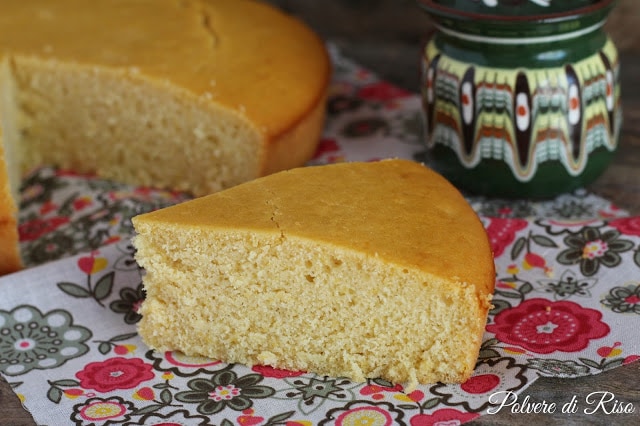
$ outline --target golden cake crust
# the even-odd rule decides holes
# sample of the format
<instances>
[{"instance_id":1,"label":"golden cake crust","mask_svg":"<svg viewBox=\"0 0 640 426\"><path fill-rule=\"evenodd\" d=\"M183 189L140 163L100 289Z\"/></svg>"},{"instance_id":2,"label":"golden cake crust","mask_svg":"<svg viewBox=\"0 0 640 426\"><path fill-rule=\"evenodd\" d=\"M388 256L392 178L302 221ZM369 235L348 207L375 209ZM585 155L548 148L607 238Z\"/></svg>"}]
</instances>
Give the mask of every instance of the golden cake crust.
<instances>
[{"instance_id":1,"label":"golden cake crust","mask_svg":"<svg viewBox=\"0 0 640 426\"><path fill-rule=\"evenodd\" d=\"M435 276L456 277L459 281L478 285L478 294L491 294L494 281L493 258L485 231L479 219L459 192L445 178L428 168L408 160L384 160L384 168L375 163L362 164L355 168L349 163L331 165L329 172L325 166L305 167L286 171L247 183L207 197L203 197L136 218L137 227L142 229L161 224L174 228L227 229L239 232L276 232L345 247L353 250L372 253L390 263L426 269ZM420 232L418 226L424 226L424 232Z\"/></svg>"}]
</instances>

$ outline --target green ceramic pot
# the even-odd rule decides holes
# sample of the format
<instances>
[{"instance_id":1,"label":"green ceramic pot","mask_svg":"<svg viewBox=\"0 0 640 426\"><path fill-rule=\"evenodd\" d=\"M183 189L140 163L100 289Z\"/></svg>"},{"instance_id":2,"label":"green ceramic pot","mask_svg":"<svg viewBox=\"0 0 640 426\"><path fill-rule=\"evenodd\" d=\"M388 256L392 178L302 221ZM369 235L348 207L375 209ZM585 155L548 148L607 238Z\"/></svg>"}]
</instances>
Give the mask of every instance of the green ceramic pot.
<instances>
[{"instance_id":1,"label":"green ceramic pot","mask_svg":"<svg viewBox=\"0 0 640 426\"><path fill-rule=\"evenodd\" d=\"M424 49L422 69L422 92L429 163L462 190L472 193L501 197L548 198L590 184L605 170L617 149L621 122L618 52L602 27L616 0L420 0L419 4L433 18L438 30Z\"/></svg>"}]
</instances>

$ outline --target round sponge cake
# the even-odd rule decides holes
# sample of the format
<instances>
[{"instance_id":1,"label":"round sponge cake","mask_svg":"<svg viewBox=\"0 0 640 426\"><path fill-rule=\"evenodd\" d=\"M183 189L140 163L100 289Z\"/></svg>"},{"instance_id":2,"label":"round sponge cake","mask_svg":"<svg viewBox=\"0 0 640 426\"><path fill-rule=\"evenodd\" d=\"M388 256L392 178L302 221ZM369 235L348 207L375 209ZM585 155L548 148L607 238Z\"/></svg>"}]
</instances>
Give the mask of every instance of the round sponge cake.
<instances>
[{"instance_id":1,"label":"round sponge cake","mask_svg":"<svg viewBox=\"0 0 640 426\"><path fill-rule=\"evenodd\" d=\"M330 62L323 42L306 25L266 4L247 0L23 0L0 0L0 160L6 167L0 168L0 199L16 199L21 173L42 164L51 164L128 183L188 191L198 196L211 193L273 172L302 165L313 155L323 127L325 98L330 74ZM8 228L15 227L15 202L0 204L0 234L16 234ZM16 268L16 257L3 252L14 250L15 241L1 240L0 274Z\"/></svg>"}]
</instances>

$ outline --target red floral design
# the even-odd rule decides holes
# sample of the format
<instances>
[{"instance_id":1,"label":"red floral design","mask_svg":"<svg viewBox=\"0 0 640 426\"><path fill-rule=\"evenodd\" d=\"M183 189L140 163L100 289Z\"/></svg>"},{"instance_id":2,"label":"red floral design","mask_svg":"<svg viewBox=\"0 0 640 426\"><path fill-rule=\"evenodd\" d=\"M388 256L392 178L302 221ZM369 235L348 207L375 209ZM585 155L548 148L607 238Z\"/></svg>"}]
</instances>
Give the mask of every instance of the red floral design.
<instances>
[{"instance_id":1,"label":"red floral design","mask_svg":"<svg viewBox=\"0 0 640 426\"><path fill-rule=\"evenodd\" d=\"M380 400L385 399L384 392L401 392L403 388L402 385L398 384L391 386L384 386L376 384L368 384L360 389L360 394L362 395L371 396L372 399L376 400ZM424 397L420 395L419 390L418 390L406 395L410 400L416 401ZM418 398L417 400L413 398Z\"/></svg>"},{"instance_id":2,"label":"red floral design","mask_svg":"<svg viewBox=\"0 0 640 426\"><path fill-rule=\"evenodd\" d=\"M258 373L265 377L269 377L276 378L280 379L290 377L295 377L305 374L301 371L294 371L282 369L272 368L274 367L268 366L257 365L252 367L253 371Z\"/></svg>"},{"instance_id":3,"label":"red floral design","mask_svg":"<svg viewBox=\"0 0 640 426\"><path fill-rule=\"evenodd\" d=\"M496 315L493 324L487 325L487 330L495 334L498 339L505 343L517 345L535 353L546 354L557 351L568 352L577 352L587 347L590 340L600 338L607 335L610 330L609 326L601 321L602 313L596 310L583 307L575 303L567 301L553 302L545 299L538 298L528 300L513 308L505 310Z\"/></svg>"},{"instance_id":4,"label":"red floral design","mask_svg":"<svg viewBox=\"0 0 640 426\"><path fill-rule=\"evenodd\" d=\"M313 158L316 159L327 153L331 153L339 151L340 149L335 139L322 139L319 143Z\"/></svg>"},{"instance_id":5,"label":"red floral design","mask_svg":"<svg viewBox=\"0 0 640 426\"><path fill-rule=\"evenodd\" d=\"M264 421L263 417L255 415L255 410L252 408L250 408L242 411L243 415L239 416L237 419L237 424L244 426L252 426L260 424Z\"/></svg>"},{"instance_id":6,"label":"red floral design","mask_svg":"<svg viewBox=\"0 0 640 426\"><path fill-rule=\"evenodd\" d=\"M135 392L134 393L133 398L136 399L144 401L150 401L154 399L155 398L155 394L154 390L150 387L146 386L139 389Z\"/></svg>"},{"instance_id":7,"label":"red floral design","mask_svg":"<svg viewBox=\"0 0 640 426\"><path fill-rule=\"evenodd\" d=\"M527 227L528 223L525 219L521 219L491 218L490 224L486 228L490 241L491 247L495 257L500 256L504 251L515 239L517 231L521 230Z\"/></svg>"},{"instance_id":8,"label":"red floral design","mask_svg":"<svg viewBox=\"0 0 640 426\"><path fill-rule=\"evenodd\" d=\"M547 275L553 274L553 268L548 266L546 261L541 255L531 252L525 253L524 259L522 265L525 270L529 270L533 268L539 268L544 270Z\"/></svg>"},{"instance_id":9,"label":"red floral design","mask_svg":"<svg viewBox=\"0 0 640 426\"><path fill-rule=\"evenodd\" d=\"M473 376L465 382L460 385L461 389L466 392L472 394L481 394L486 393L492 390L497 387L500 383L500 377L494 374L483 374L481 375Z\"/></svg>"},{"instance_id":10,"label":"red floral design","mask_svg":"<svg viewBox=\"0 0 640 426\"><path fill-rule=\"evenodd\" d=\"M56 169L55 172L56 176L61 177L67 177L88 178L95 178L97 174L93 173L82 173L69 169Z\"/></svg>"},{"instance_id":11,"label":"red floral design","mask_svg":"<svg viewBox=\"0 0 640 426\"><path fill-rule=\"evenodd\" d=\"M100 392L107 392L119 389L128 389L133 388L145 381L152 379L154 376L152 365L144 363L141 359L135 358L130 359L119 357L114 357L101 362L93 362L86 365L83 370L76 373L76 377L80 380L81 387L88 389L94 389Z\"/></svg>"},{"instance_id":12,"label":"red floral design","mask_svg":"<svg viewBox=\"0 0 640 426\"><path fill-rule=\"evenodd\" d=\"M443 409L439 409L431 414L420 414L413 416L410 420L411 426L457 425L459 425L479 417L479 413L469 413L461 412L454 409L447 408Z\"/></svg>"},{"instance_id":13,"label":"red floral design","mask_svg":"<svg viewBox=\"0 0 640 426\"><path fill-rule=\"evenodd\" d=\"M638 355L631 355L626 357L625 357L623 361L623 365L626 365L636 361L640 360L640 356Z\"/></svg>"},{"instance_id":14,"label":"red floral design","mask_svg":"<svg viewBox=\"0 0 640 426\"><path fill-rule=\"evenodd\" d=\"M628 235L640 236L640 215L635 217L626 217L617 219L610 222L609 221L609 225L615 228L623 234Z\"/></svg>"},{"instance_id":15,"label":"red floral design","mask_svg":"<svg viewBox=\"0 0 640 426\"><path fill-rule=\"evenodd\" d=\"M38 218L21 224L18 229L21 241L33 241L65 224L69 222L69 218L56 216L48 219L44 219Z\"/></svg>"},{"instance_id":16,"label":"red floral design","mask_svg":"<svg viewBox=\"0 0 640 426\"><path fill-rule=\"evenodd\" d=\"M74 210L79 211L84 209L92 204L92 199L87 196L83 196L85 197L80 197L73 201L72 205L73 205Z\"/></svg>"},{"instance_id":17,"label":"red floral design","mask_svg":"<svg viewBox=\"0 0 640 426\"><path fill-rule=\"evenodd\" d=\"M30 202L38 199L45 191L45 187L41 184L32 184L27 187L21 191L22 198L22 202Z\"/></svg>"},{"instance_id":18,"label":"red floral design","mask_svg":"<svg viewBox=\"0 0 640 426\"><path fill-rule=\"evenodd\" d=\"M94 251L88 256L83 256L78 259L77 264L80 270L89 275L99 272L105 268L108 264L108 260L103 257L96 257L98 252Z\"/></svg>"},{"instance_id":19,"label":"red floral design","mask_svg":"<svg viewBox=\"0 0 640 426\"><path fill-rule=\"evenodd\" d=\"M55 211L60 207L51 201L45 201L39 210L40 215L43 216L51 212Z\"/></svg>"},{"instance_id":20,"label":"red floral design","mask_svg":"<svg viewBox=\"0 0 640 426\"><path fill-rule=\"evenodd\" d=\"M617 356L621 354L623 350L619 347L621 346L621 342L616 342L611 346L603 346L601 347L596 351L598 355L604 358L612 358Z\"/></svg>"},{"instance_id":21,"label":"red floral design","mask_svg":"<svg viewBox=\"0 0 640 426\"><path fill-rule=\"evenodd\" d=\"M367 100L385 101L395 99L407 97L412 95L411 93L396 86L385 82L379 82L362 87L357 93L357 97Z\"/></svg>"}]
</instances>

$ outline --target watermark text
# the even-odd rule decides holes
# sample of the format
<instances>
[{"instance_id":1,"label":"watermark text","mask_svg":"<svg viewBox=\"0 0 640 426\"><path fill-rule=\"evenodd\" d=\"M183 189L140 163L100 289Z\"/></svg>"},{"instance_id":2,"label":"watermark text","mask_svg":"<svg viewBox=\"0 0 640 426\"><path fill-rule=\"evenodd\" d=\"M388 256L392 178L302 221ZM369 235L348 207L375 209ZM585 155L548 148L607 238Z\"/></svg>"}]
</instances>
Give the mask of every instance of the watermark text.
<instances>
[{"instance_id":1,"label":"watermark text","mask_svg":"<svg viewBox=\"0 0 640 426\"><path fill-rule=\"evenodd\" d=\"M575 414L580 410L587 415L605 414L603 415L626 414L631 414L637 411L634 404L617 399L613 392L605 391L598 391L592 392L582 399L574 394L570 400L561 403L555 402L550 402L545 400L539 401L532 400L529 395L522 396L512 391L500 391L490 395L489 402L493 406L486 410L488 414L496 414L502 411L509 411L514 414L552 414L558 412L569 414Z\"/></svg>"}]
</instances>

